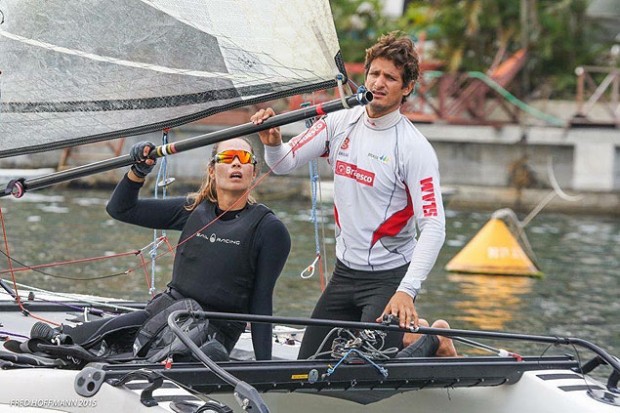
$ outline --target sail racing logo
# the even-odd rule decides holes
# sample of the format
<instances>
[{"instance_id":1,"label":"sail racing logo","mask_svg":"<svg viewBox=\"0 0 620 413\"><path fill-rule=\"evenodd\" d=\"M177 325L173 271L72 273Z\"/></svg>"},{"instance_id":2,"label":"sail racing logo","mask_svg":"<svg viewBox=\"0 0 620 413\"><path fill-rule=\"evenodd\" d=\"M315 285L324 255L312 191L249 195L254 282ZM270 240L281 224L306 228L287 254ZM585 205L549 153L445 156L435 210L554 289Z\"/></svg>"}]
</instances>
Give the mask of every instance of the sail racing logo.
<instances>
[{"instance_id":1,"label":"sail racing logo","mask_svg":"<svg viewBox=\"0 0 620 413\"><path fill-rule=\"evenodd\" d=\"M195 235L198 237L203 238L208 240L212 243L218 242L228 244L240 245L240 241L238 240L234 240L226 238L222 238L218 237L215 233L213 233L209 236L207 236L199 232Z\"/></svg>"},{"instance_id":2,"label":"sail racing logo","mask_svg":"<svg viewBox=\"0 0 620 413\"><path fill-rule=\"evenodd\" d=\"M312 125L304 134L290 140L293 154L298 151L302 147L309 142L314 138L322 131L326 128L326 124L323 118Z\"/></svg>"},{"instance_id":3,"label":"sail racing logo","mask_svg":"<svg viewBox=\"0 0 620 413\"><path fill-rule=\"evenodd\" d=\"M437 207L435 195L435 190L433 180L431 176L420 181L422 196L423 203L422 207L423 211L423 215L426 217L437 216Z\"/></svg>"},{"instance_id":4,"label":"sail racing logo","mask_svg":"<svg viewBox=\"0 0 620 413\"><path fill-rule=\"evenodd\" d=\"M364 170L359 168L355 165L341 161L337 161L335 168L335 174L349 178L354 179L358 182L362 184L367 185L372 187L374 183L375 174L369 171Z\"/></svg>"}]
</instances>

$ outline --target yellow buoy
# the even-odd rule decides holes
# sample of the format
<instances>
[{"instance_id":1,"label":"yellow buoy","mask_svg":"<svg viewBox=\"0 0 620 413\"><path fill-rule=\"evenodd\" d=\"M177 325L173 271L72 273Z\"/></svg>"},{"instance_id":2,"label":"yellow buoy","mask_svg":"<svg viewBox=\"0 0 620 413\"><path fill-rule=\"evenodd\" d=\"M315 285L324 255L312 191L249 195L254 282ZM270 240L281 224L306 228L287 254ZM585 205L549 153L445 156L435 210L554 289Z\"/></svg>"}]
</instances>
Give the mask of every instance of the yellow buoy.
<instances>
[{"instance_id":1,"label":"yellow buoy","mask_svg":"<svg viewBox=\"0 0 620 413\"><path fill-rule=\"evenodd\" d=\"M445 267L446 271L454 272L486 274L532 276L542 276L543 274L536 266L524 251L519 243L502 220L497 218L492 218L474 237Z\"/></svg>"}]
</instances>

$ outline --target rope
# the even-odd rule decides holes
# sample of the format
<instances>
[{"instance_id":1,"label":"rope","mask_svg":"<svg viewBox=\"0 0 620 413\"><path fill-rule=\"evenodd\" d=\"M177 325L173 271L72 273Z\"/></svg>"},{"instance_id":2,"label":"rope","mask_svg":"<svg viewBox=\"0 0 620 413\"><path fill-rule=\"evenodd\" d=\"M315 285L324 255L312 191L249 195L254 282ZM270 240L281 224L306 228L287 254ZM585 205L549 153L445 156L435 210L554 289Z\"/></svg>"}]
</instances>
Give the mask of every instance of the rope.
<instances>
[{"instance_id":1,"label":"rope","mask_svg":"<svg viewBox=\"0 0 620 413\"><path fill-rule=\"evenodd\" d=\"M128 272L122 272L96 277L85 278L61 276L43 271L39 271L40 268L48 268L67 265L85 263L126 256L131 255L140 255L140 250L103 256L99 256L80 259L53 262L51 263L35 265L28 265L14 258L10 257L4 252L0 250L0 253L8 258L13 262L22 266L18 268L13 268L6 270L1 270L0 275L14 272L33 271L43 275L49 276L55 278L59 278L79 280L86 280L108 278L121 275L125 275Z\"/></svg>"},{"instance_id":2,"label":"rope","mask_svg":"<svg viewBox=\"0 0 620 413\"><path fill-rule=\"evenodd\" d=\"M521 224L523 228L528 225L547 204L557 196L565 201L574 202L581 200L584 196L580 195L571 196L565 193L561 188L558 183L554 173L553 166L552 157L550 156L547 163L547 170L549 178L553 191L548 194L539 203L523 220Z\"/></svg>"},{"instance_id":3,"label":"rope","mask_svg":"<svg viewBox=\"0 0 620 413\"><path fill-rule=\"evenodd\" d=\"M38 268L42 268L94 261L129 255L139 255L142 263L136 267L129 268L125 271L109 275L99 277L81 278L71 278L75 280L92 280L130 274L142 267L146 274L146 262L142 254L141 250L106 256L58 262L33 266L29 266L21 263L22 268L14 269L11 262L19 262L10 256L8 248L8 241L1 208L0 211L0 217L4 234L5 246L6 254L0 250L0 252L7 257L9 264L9 270L0 271L0 274L5 273L10 273L13 279L14 288L17 302L23 312L28 313L21 303L15 278L14 272L32 270L52 277L65 278L69 278L39 271ZM163 236L155 239L149 246L153 245L150 255L153 267L155 261L169 253L174 254L177 248L220 219L225 214L239 205L244 196L242 196L219 215L205 225L187 238L175 245L171 245L167 237ZM265 173L258 178L254 182L243 195L247 195L267 177L282 160L280 160L271 168ZM166 158L163 156L162 165L158 173L158 177L165 176L166 170ZM151 282L149 286L148 275L146 275L148 284L149 292L153 293L154 283L154 271L152 271ZM317 246L318 256L314 264L319 263L319 269L322 273L323 267L320 258L320 248ZM168 247L163 253L154 253L160 245L165 242ZM97 305L103 305L95 301L81 300L86 303ZM114 307L129 311L133 311L134 309L120 307L116 305L109 305ZM163 139L167 139L168 129L163 131ZM33 291L50 292L45 290L32 288ZM318 228L315 231L315 240L318 239ZM50 324L58 324L43 319L39 319ZM165 197L165 185L163 185L163 191ZM163 183L169 183L165 178ZM290 152L295 148L291 148Z\"/></svg>"},{"instance_id":4,"label":"rope","mask_svg":"<svg viewBox=\"0 0 620 413\"><path fill-rule=\"evenodd\" d=\"M363 353L356 349L350 349L336 364L335 366L328 368L323 378L331 376L340 365L351 355L356 355L368 363L376 369L384 378L388 378L388 370L385 368L377 364Z\"/></svg>"},{"instance_id":5,"label":"rope","mask_svg":"<svg viewBox=\"0 0 620 413\"><path fill-rule=\"evenodd\" d=\"M302 279L311 278L314 274L318 263L320 279L321 289L323 291L325 287L325 280L322 263L321 248L319 233L317 213L317 203L319 191L319 185L320 181L318 159L314 159L309 162L309 172L311 191L311 208L310 219L313 223L315 243L315 260L299 274ZM305 124L306 128L310 128L316 121L316 118L310 118L305 120ZM342 78L339 78L339 89L341 92L341 96L345 96L342 93ZM304 102L301 106L308 106L309 102Z\"/></svg>"},{"instance_id":6,"label":"rope","mask_svg":"<svg viewBox=\"0 0 620 413\"><path fill-rule=\"evenodd\" d=\"M472 347L481 349L495 354L501 357L511 357L518 361L522 361L522 357L519 353L512 352L502 348L496 348L476 341L456 336L452 336L451 339L468 345Z\"/></svg>"},{"instance_id":7,"label":"rope","mask_svg":"<svg viewBox=\"0 0 620 413\"><path fill-rule=\"evenodd\" d=\"M0 207L0 222L3 233L6 253L0 250L1 254L7 257L8 265L8 270L0 271L0 274L6 273L10 273L12 278L14 293L14 297L21 311L25 314L49 324L58 326L59 324L49 320L36 316L27 310L23 305L20 298L18 286L24 286L16 282L15 272L31 270L53 277L62 278L68 278L76 280L92 280L130 274L140 268L145 271L145 275L148 285L148 274L146 271L147 264L141 251L153 246L152 250L156 250L161 244L165 243L168 248L162 253L151 256L152 262L169 253L174 255L174 251L181 245L189 240L221 218L225 214L239 205L244 196L241 196L238 200L211 221L184 240L180 242L175 246L171 245L167 237L163 236L156 239L148 245L140 250L107 256L57 262L33 266L29 266L18 261L11 257L9 250L7 233L2 210ZM130 268L122 272L99 277L81 278L60 276L39 271L38 268L42 268L94 261L127 255L139 255L141 259L141 263L139 266ZM115 304L102 302L69 296L33 287L25 286L30 290L44 293L100 307L108 307L128 311L135 311L136 309ZM269 171L257 178L244 194L247 195L267 177L271 173L272 167ZM18 262L23 267L15 269L11 263ZM152 283L149 287L150 292L153 287ZM282 161L280 160L274 167Z\"/></svg>"},{"instance_id":8,"label":"rope","mask_svg":"<svg viewBox=\"0 0 620 413\"><path fill-rule=\"evenodd\" d=\"M347 109L351 109L348 103L346 102L343 84L343 81L345 77L342 73L338 73L336 76L337 85L341 100L343 107ZM306 123L308 122L307 120Z\"/></svg>"},{"instance_id":9,"label":"rope","mask_svg":"<svg viewBox=\"0 0 620 413\"><path fill-rule=\"evenodd\" d=\"M2 228L6 254L14 290L15 293L14 298L23 314L28 315L38 320L52 324L58 326L59 324L51 321L44 318L39 317L31 313L24 307L18 292L17 284L15 274L13 270L12 261L10 257L10 253L6 228L4 219L4 215L0 207L0 220Z\"/></svg>"},{"instance_id":10,"label":"rope","mask_svg":"<svg viewBox=\"0 0 620 413\"><path fill-rule=\"evenodd\" d=\"M147 274L147 285L149 294L153 297L156 292L155 286L156 264L155 258L157 255L157 249L159 245L156 240L166 236L166 231L161 229L161 237L158 233L158 229L153 229L153 246L150 251L151 263L151 277L149 282ZM163 156L157 173L156 182L154 189L154 198L157 199L160 185L162 188L162 199L165 199L167 194L168 178L167 164L168 162L167 156ZM168 145L168 138L169 128L167 128L162 131L162 146ZM146 262L144 269L146 273Z\"/></svg>"},{"instance_id":11,"label":"rope","mask_svg":"<svg viewBox=\"0 0 620 413\"><path fill-rule=\"evenodd\" d=\"M310 220L313 224L314 231L316 259L299 275L304 279L310 278L314 274L316 265L321 258L321 252L317 214L317 187L319 179L318 168L318 163L316 159L309 162L309 169L311 188L311 205Z\"/></svg>"},{"instance_id":12,"label":"rope","mask_svg":"<svg viewBox=\"0 0 620 413\"><path fill-rule=\"evenodd\" d=\"M508 227L511 233L517 236L518 243L523 247L525 253L538 268L537 260L538 261L524 230L524 227L513 210L509 208L503 208L498 210L497 210L492 214L492 218L502 220Z\"/></svg>"}]
</instances>

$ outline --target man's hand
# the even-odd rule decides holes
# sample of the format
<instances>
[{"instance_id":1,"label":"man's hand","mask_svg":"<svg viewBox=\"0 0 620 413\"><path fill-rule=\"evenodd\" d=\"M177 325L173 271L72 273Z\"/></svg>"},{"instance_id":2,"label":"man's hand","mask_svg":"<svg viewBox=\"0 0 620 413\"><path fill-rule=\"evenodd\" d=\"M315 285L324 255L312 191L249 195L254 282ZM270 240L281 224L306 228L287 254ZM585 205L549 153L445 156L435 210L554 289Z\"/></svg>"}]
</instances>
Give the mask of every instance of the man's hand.
<instances>
[{"instance_id":1,"label":"man's hand","mask_svg":"<svg viewBox=\"0 0 620 413\"><path fill-rule=\"evenodd\" d=\"M262 143L267 146L279 146L282 142L281 132L279 127L274 128L270 128L270 129L258 132L259 137ZM275 115L274 109L270 108L261 109L253 115L252 115L250 119L255 125L259 125L263 123L267 119Z\"/></svg>"},{"instance_id":2,"label":"man's hand","mask_svg":"<svg viewBox=\"0 0 620 413\"><path fill-rule=\"evenodd\" d=\"M392 297L386 306L381 316L376 319L377 322L381 322L384 315L392 315L398 317L399 321L399 326L402 328L407 328L411 326L418 327L418 317L412 297L406 293L398 290Z\"/></svg>"}]
</instances>

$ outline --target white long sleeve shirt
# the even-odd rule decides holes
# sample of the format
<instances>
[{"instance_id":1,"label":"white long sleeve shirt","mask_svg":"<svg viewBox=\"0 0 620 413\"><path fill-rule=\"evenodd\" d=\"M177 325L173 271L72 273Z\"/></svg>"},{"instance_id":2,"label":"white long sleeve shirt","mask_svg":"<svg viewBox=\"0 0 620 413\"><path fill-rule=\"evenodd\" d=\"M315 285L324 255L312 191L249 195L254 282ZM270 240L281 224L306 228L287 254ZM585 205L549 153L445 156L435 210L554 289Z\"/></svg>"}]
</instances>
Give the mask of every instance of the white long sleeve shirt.
<instances>
[{"instance_id":1,"label":"white long sleeve shirt","mask_svg":"<svg viewBox=\"0 0 620 413\"><path fill-rule=\"evenodd\" d=\"M441 196L437 157L430 143L398 110L379 118L369 118L362 107L332 113L318 121L310 128L287 143L274 147L265 146L265 160L276 174L285 174L319 156L326 156L334 172L334 200L336 227L336 257L350 268L364 271L387 270L411 263L398 289L415 297L434 264L445 239L445 218ZM417 239L416 223L419 230Z\"/></svg>"}]
</instances>

